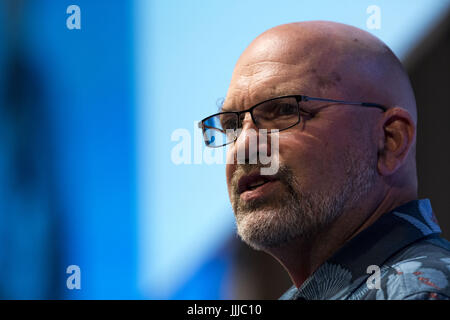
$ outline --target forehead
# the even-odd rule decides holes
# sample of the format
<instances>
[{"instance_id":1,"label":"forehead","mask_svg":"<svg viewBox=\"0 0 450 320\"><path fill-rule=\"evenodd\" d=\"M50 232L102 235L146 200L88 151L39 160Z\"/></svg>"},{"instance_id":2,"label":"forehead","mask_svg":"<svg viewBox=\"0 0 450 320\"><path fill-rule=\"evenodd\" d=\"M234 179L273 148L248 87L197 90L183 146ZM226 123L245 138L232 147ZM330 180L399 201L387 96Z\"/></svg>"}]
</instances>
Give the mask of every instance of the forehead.
<instances>
[{"instance_id":1,"label":"forehead","mask_svg":"<svg viewBox=\"0 0 450 320\"><path fill-rule=\"evenodd\" d=\"M232 80L225 100L223 105L223 109L230 110L239 110L248 108L257 103L278 96L293 94L304 94L308 91L308 83L310 83L314 75L313 71L309 69L303 64L290 64L274 61L262 61L256 63L238 66L234 71Z\"/></svg>"},{"instance_id":2,"label":"forehead","mask_svg":"<svg viewBox=\"0 0 450 320\"><path fill-rule=\"evenodd\" d=\"M340 74L325 66L326 62L321 65L317 65L316 61L306 60L295 63L296 64L277 61L259 61L254 63L238 65L235 69L226 98L223 105L223 110L240 110L248 108L262 101L279 96L294 94L300 94L321 97L335 97L341 78Z\"/></svg>"}]
</instances>

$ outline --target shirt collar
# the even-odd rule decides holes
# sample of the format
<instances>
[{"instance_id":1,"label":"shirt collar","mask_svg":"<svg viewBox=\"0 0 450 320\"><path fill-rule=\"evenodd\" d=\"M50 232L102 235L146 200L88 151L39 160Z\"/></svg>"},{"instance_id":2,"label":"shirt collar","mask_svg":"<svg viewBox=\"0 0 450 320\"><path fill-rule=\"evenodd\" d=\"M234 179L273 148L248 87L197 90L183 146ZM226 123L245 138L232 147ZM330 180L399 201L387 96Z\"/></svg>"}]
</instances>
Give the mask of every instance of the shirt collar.
<instances>
[{"instance_id":1,"label":"shirt collar","mask_svg":"<svg viewBox=\"0 0 450 320\"><path fill-rule=\"evenodd\" d=\"M371 275L366 272L369 265L381 266L395 253L412 243L424 237L441 232L431 206L429 199L420 199L406 203L383 215L369 227L358 234L348 242L314 272L302 285L298 290L294 285L280 299L329 299L341 293L341 298L352 293L351 288L356 288Z\"/></svg>"}]
</instances>

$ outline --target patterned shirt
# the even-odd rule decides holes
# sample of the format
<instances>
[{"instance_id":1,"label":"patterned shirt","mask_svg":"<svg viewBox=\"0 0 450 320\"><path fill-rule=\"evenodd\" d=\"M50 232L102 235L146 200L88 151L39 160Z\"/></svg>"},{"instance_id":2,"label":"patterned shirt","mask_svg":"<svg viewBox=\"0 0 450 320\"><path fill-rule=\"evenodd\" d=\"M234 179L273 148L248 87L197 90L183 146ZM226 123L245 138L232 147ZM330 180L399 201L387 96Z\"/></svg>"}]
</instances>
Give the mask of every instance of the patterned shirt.
<instances>
[{"instance_id":1,"label":"patterned shirt","mask_svg":"<svg viewBox=\"0 0 450 320\"><path fill-rule=\"evenodd\" d=\"M316 270L298 289L294 285L279 299L284 300L367 300L372 299L409 300L419 300L450 299L450 242L440 237L441 231L428 199L422 199L409 202L383 215L369 227L358 234L341 248L329 259Z\"/></svg>"}]
</instances>

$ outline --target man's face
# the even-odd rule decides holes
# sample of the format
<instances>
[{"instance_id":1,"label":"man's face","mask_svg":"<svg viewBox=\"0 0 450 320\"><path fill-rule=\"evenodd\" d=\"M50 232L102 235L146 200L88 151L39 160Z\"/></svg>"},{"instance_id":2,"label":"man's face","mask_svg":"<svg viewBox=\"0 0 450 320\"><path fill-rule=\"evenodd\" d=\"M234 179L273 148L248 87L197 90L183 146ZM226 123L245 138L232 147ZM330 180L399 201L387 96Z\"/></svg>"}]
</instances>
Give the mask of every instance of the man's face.
<instances>
[{"instance_id":1,"label":"man's face","mask_svg":"<svg viewBox=\"0 0 450 320\"><path fill-rule=\"evenodd\" d=\"M331 105L325 102L309 102L302 107L316 115L302 117L299 125L279 133L279 152L278 157L280 168L268 181L262 177L259 181L260 166L233 162L239 149L249 150L248 137L256 128L247 112L242 132L236 142L228 148L226 173L229 196L235 213L238 233L245 242L256 249L277 247L297 238L308 238L330 225L342 212L358 205L359 201L372 187L376 178L377 151L368 125L362 122L376 111L345 105ZM244 110L261 101L282 95L299 94L339 99L339 74L319 74L319 69L307 62L297 65L286 64L274 61L258 61L242 64L236 68L223 110ZM324 83L317 79L326 79L336 84Z\"/></svg>"}]
</instances>

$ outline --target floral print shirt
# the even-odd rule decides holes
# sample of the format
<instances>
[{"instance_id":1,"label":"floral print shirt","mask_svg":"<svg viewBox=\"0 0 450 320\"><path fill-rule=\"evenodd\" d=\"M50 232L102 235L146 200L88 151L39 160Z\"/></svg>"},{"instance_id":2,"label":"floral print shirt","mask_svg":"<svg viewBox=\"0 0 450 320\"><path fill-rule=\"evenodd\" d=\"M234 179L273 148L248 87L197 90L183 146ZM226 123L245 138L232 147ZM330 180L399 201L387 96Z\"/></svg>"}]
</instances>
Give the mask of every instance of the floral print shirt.
<instances>
[{"instance_id":1,"label":"floral print shirt","mask_svg":"<svg viewBox=\"0 0 450 320\"><path fill-rule=\"evenodd\" d=\"M450 242L440 237L441 231L428 199L422 199L409 202L380 217L377 221L357 235L341 248L329 259L316 270L299 288L292 287L279 299L284 300L361 300L378 299L401 300L429 300L450 299Z\"/></svg>"}]
</instances>

